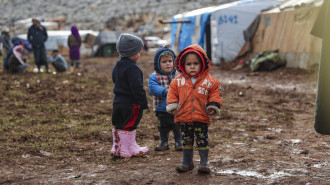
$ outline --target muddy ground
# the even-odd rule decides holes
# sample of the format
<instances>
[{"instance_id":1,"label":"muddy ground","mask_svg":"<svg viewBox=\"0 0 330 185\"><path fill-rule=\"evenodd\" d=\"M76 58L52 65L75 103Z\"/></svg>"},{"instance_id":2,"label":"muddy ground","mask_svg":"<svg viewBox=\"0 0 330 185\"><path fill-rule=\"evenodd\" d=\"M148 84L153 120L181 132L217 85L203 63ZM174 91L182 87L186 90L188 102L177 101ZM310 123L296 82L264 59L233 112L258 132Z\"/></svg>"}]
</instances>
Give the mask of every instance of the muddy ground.
<instances>
[{"instance_id":1,"label":"muddy ground","mask_svg":"<svg viewBox=\"0 0 330 185\"><path fill-rule=\"evenodd\" d=\"M220 118L212 123L209 130L210 149L209 164L212 170L211 175L199 175L196 170L181 174L176 173L175 166L181 163L182 156L181 152L174 151L174 141L172 133L170 138L171 150L157 153L153 149L159 142L157 127L158 122L151 109L146 110L137 131L137 142L142 146L147 146L151 148L147 156L127 159L111 158L110 151L112 145L111 124L111 116L113 95L112 91L111 70L117 58L88 58L82 60L81 75L43 73L39 74L32 72L34 66L32 62L23 74L15 75L0 73L0 184L198 184L330 184L330 137L316 133L313 127L316 91L317 70L311 71L283 68L270 72L251 73L245 68L235 71L230 70L232 65L213 66L211 73L223 83L223 105ZM144 74L146 89L148 76L153 72L153 56L143 56L139 62ZM194 164L199 165L199 153L194 151ZM152 98L148 92L149 107L152 107Z\"/></svg>"}]
</instances>

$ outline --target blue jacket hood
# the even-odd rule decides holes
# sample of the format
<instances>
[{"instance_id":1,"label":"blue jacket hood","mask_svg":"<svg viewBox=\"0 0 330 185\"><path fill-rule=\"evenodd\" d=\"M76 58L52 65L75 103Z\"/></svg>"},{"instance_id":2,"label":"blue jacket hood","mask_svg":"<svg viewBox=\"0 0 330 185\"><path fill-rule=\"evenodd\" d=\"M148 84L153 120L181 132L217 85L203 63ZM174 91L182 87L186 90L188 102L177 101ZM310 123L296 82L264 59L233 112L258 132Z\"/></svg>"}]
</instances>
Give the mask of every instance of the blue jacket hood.
<instances>
[{"instance_id":1,"label":"blue jacket hood","mask_svg":"<svg viewBox=\"0 0 330 185\"><path fill-rule=\"evenodd\" d=\"M155 53L154 58L154 70L158 73L162 75L167 75L167 74L163 72L160 68L159 62L160 60L161 55L162 55L167 52L172 54L173 56L173 67L174 65L174 60L175 62L176 56L175 54L170 48L166 47L160 46ZM175 68L174 66L173 68L173 69L170 74L175 74L176 70L175 72Z\"/></svg>"}]
</instances>

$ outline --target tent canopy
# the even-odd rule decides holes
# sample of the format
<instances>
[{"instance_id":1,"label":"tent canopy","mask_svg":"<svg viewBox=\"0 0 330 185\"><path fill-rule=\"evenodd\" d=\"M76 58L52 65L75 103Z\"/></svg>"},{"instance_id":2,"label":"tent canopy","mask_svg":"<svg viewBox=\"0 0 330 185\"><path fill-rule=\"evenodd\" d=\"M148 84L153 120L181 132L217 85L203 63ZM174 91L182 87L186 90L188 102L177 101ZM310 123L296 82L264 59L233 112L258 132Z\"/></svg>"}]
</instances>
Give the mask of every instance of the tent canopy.
<instances>
[{"instance_id":1,"label":"tent canopy","mask_svg":"<svg viewBox=\"0 0 330 185\"><path fill-rule=\"evenodd\" d=\"M47 41L45 43L46 50L51 50L58 49L58 46L63 46L67 48L68 48L68 37L71 33L71 31L67 30L49 30L48 32L47 30L48 37ZM98 34L98 32L90 30L79 30L79 33L82 38L88 34L91 34L97 36ZM16 37L26 40L27 40L27 34L21 34Z\"/></svg>"},{"instance_id":2,"label":"tent canopy","mask_svg":"<svg viewBox=\"0 0 330 185\"><path fill-rule=\"evenodd\" d=\"M244 43L243 31L247 28L259 13L263 10L274 6L283 1L281 0L244 0L200 9L176 15L172 17L172 21L189 20L191 23L176 24L178 23L172 23L172 30L171 34L172 38L172 47L175 52L179 52L186 47L192 44L199 44L206 50L211 50L211 58L214 63L219 63L221 58L226 61L230 61L234 60Z\"/></svg>"},{"instance_id":3,"label":"tent canopy","mask_svg":"<svg viewBox=\"0 0 330 185\"><path fill-rule=\"evenodd\" d=\"M260 23L251 42L253 48L252 53L259 53L268 50L273 50L278 49L280 53L287 61L287 67L293 67L307 69L311 66L319 62L319 60L321 49L321 39L310 35L310 33L322 4L323 0L289 0L277 7L268 11L263 12L260 16Z\"/></svg>"}]
</instances>

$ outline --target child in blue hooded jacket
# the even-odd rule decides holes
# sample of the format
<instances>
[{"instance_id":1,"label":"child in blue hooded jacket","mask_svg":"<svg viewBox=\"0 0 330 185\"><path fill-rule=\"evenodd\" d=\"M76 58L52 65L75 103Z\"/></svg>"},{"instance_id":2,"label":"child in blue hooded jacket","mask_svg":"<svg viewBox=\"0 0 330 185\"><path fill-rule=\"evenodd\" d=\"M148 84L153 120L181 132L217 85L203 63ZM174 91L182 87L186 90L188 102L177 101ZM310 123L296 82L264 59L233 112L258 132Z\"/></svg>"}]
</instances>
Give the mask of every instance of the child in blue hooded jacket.
<instances>
[{"instance_id":1,"label":"child in blue hooded jacket","mask_svg":"<svg viewBox=\"0 0 330 185\"><path fill-rule=\"evenodd\" d=\"M160 122L158 129L160 133L160 137L161 141L159 145L154 150L159 151L169 150L168 139L169 134L170 130L174 130L173 131L175 142L175 150L178 151L182 150L182 137L181 132L180 125L174 123L174 116L166 111L166 99L169 86L172 80L175 76L174 62L176 57L175 53L167 47L159 47L154 56L154 66L155 72L150 75L148 83L149 90L153 96L153 109L156 113L156 115Z\"/></svg>"}]
</instances>

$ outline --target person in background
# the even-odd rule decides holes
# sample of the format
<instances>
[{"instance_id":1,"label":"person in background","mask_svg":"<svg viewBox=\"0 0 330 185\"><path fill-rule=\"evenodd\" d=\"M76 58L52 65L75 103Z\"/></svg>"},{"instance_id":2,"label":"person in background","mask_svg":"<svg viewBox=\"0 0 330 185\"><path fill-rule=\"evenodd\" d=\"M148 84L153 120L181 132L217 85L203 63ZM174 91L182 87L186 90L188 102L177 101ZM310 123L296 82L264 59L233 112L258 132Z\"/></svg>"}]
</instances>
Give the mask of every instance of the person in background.
<instances>
[{"instance_id":1,"label":"person in background","mask_svg":"<svg viewBox=\"0 0 330 185\"><path fill-rule=\"evenodd\" d=\"M142 39L144 43L144 52L147 53L148 53L148 49L149 51L147 40L146 41L144 34L142 38Z\"/></svg>"},{"instance_id":2,"label":"person in background","mask_svg":"<svg viewBox=\"0 0 330 185\"><path fill-rule=\"evenodd\" d=\"M200 157L200 165L198 169L198 173L210 173L211 171L208 165L209 144L208 143L208 128L211 123L210 116L220 116L220 107L222 106L221 87L219 81L209 74L210 68L210 61L202 47L198 45L191 45L181 51L178 55L175 61L176 70L181 74L172 80L167 97L167 111L175 115L175 123L180 123L183 139L183 157L182 164L175 169L179 172L186 172L194 169L193 158L193 152L194 140L195 138Z\"/></svg>"},{"instance_id":3,"label":"person in background","mask_svg":"<svg viewBox=\"0 0 330 185\"><path fill-rule=\"evenodd\" d=\"M12 46L11 46L9 29L8 27L4 27L3 31L1 33L0 40L2 44L2 48L1 52L3 57L3 61L4 61L6 57L8 52Z\"/></svg>"},{"instance_id":4,"label":"person in background","mask_svg":"<svg viewBox=\"0 0 330 185\"><path fill-rule=\"evenodd\" d=\"M71 35L69 35L68 40L69 51L69 55L71 62L70 61L71 70L73 67L73 71L70 71L76 74L79 72L79 68L80 62L79 63L80 57L80 53L81 39L79 33L79 32L76 26L72 26L71 29Z\"/></svg>"},{"instance_id":5,"label":"person in background","mask_svg":"<svg viewBox=\"0 0 330 185\"><path fill-rule=\"evenodd\" d=\"M20 45L16 45L13 49L13 54L10 56L9 61L9 72L12 73L21 73L27 66L26 61L28 57L28 52L25 50L23 45L21 43Z\"/></svg>"},{"instance_id":6,"label":"person in background","mask_svg":"<svg viewBox=\"0 0 330 185\"><path fill-rule=\"evenodd\" d=\"M140 57L140 53L143 47L143 41L139 38L130 34L124 33L119 36L116 44L116 48L121 58L116 63L112 71L112 78L114 85L113 91L115 95L113 103L112 119L112 123L114 127L112 130L113 138L113 144L111 152L113 156L124 157L141 156L146 154L149 150L147 147L139 147L136 142L136 129L142 117L144 109L148 109L148 103L145 89L144 91L143 76L142 71L136 63Z\"/></svg>"},{"instance_id":7,"label":"person in background","mask_svg":"<svg viewBox=\"0 0 330 185\"><path fill-rule=\"evenodd\" d=\"M59 52L58 50L53 50L50 57L48 59L49 63L51 63L55 69L57 73L58 72L65 72L67 69L67 63L60 53Z\"/></svg>"},{"instance_id":8,"label":"person in background","mask_svg":"<svg viewBox=\"0 0 330 185\"><path fill-rule=\"evenodd\" d=\"M5 69L2 69L6 72L10 71L9 70L9 60L12 55L13 55L13 51L14 47L22 44L22 41L16 38L14 38L13 40L12 38L12 43L14 45L10 48L5 57L3 67Z\"/></svg>"},{"instance_id":9,"label":"person in background","mask_svg":"<svg viewBox=\"0 0 330 185\"><path fill-rule=\"evenodd\" d=\"M169 133L172 129L175 141L175 151L182 151L182 137L180 127L180 125L174 123L174 116L166 111L166 99L169 86L172 80L175 76L176 71L174 68L174 61L176 56L172 50L167 47L159 47L155 53L154 58L154 66L155 72L150 75L148 83L149 90L153 96L153 108L160 122L158 128L160 135L161 143L154 149L157 151L169 150L168 139Z\"/></svg>"},{"instance_id":10,"label":"person in background","mask_svg":"<svg viewBox=\"0 0 330 185\"><path fill-rule=\"evenodd\" d=\"M42 72L40 70L41 65L45 65L46 71L47 72L49 72L47 58L45 44L46 40L47 42L48 36L47 31L45 27L40 24L40 21L34 18L32 20L32 24L29 28L27 37L29 42L31 43L34 56L35 63L38 69L38 72Z\"/></svg>"}]
</instances>

